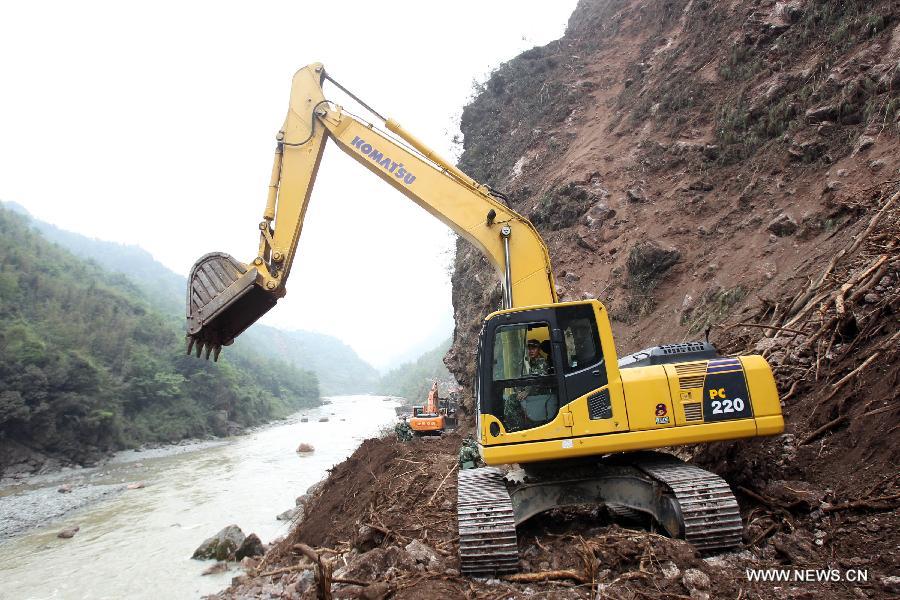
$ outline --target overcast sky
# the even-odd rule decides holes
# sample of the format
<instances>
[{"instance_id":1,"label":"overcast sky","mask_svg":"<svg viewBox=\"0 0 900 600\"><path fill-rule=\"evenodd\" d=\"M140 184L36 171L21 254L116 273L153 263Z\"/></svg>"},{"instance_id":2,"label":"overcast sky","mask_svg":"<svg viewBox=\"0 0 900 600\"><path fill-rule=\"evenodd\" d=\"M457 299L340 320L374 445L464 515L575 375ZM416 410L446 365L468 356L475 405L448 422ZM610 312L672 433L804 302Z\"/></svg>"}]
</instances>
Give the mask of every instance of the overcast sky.
<instances>
[{"instance_id":1,"label":"overcast sky","mask_svg":"<svg viewBox=\"0 0 900 600\"><path fill-rule=\"evenodd\" d=\"M226 251L245 263L255 256L274 146L274 135L284 120L293 72L306 64L321 60L330 74L382 114L393 118L441 153L455 159L458 152L451 141L472 86L494 68L526 49L561 37L576 0L496 2L295 2L3 2L0 12L0 200L19 202L40 219L95 238L140 245L171 269L186 275L194 261L207 251ZM330 145L323 160L285 298L265 321L283 328L316 330L339 337L375 366L384 367L452 333L449 269L452 261L452 234L442 224ZM326 85L326 96L341 101L341 93Z\"/></svg>"}]
</instances>

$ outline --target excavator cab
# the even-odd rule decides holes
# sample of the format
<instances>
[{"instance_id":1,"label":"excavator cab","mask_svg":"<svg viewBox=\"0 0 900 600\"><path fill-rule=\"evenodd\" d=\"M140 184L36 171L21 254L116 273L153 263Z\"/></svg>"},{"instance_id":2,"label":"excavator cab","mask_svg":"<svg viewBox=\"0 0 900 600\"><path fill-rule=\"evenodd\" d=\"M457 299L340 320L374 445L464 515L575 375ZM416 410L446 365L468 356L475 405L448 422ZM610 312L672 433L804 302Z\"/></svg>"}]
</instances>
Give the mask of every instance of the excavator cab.
<instances>
[{"instance_id":1,"label":"excavator cab","mask_svg":"<svg viewBox=\"0 0 900 600\"><path fill-rule=\"evenodd\" d=\"M591 392L598 396L589 406L598 433L607 433L627 427L621 385L609 385L619 380L609 322L602 304L595 301L562 303L519 310L507 310L494 313L485 320L479 345L477 392L479 407L479 431L482 448L490 455L490 447L569 438L573 436L573 417L572 402ZM536 343L540 349L538 357L528 349ZM611 418L614 410L620 411L616 419ZM613 373L607 368L612 363Z\"/></svg>"}]
</instances>

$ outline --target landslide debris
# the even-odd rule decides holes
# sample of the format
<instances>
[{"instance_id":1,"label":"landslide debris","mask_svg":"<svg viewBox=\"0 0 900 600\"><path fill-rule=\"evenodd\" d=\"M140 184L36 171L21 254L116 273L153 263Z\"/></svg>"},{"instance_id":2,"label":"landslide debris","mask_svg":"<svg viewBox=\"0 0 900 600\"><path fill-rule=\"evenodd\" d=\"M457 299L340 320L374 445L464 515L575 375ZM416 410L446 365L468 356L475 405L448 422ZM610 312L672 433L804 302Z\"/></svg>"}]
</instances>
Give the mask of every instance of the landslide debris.
<instances>
[{"instance_id":1,"label":"landslide debris","mask_svg":"<svg viewBox=\"0 0 900 600\"><path fill-rule=\"evenodd\" d=\"M403 443L391 438L368 440L309 497L303 521L267 555L260 569L239 578L220 598L314 597L316 566L302 548L312 546L323 564L333 564L334 597L453 598L556 597L563 598L882 598L900 592L900 471L900 405L896 404L900 345L900 199L900 100L900 5L895 1L580 1L561 40L526 52L498 68L463 113L463 171L508 193L511 205L534 222L549 245L561 298L597 297L609 306L620 356L648 345L697 338L707 327L722 353L763 353L774 367L788 428L780 437L676 449L680 455L724 476L738 496L745 528L741 549L716 556L699 556L689 544L654 533L645 522L616 523L602 507L558 510L534 518L518 529L521 573L510 580L461 578L456 557L455 475L460 434ZM464 386L474 380L474 343L482 317L499 306L500 291L491 268L477 252L460 240L452 279L456 329L445 363ZM749 582L747 569L861 571L865 581Z\"/></svg>"}]
</instances>

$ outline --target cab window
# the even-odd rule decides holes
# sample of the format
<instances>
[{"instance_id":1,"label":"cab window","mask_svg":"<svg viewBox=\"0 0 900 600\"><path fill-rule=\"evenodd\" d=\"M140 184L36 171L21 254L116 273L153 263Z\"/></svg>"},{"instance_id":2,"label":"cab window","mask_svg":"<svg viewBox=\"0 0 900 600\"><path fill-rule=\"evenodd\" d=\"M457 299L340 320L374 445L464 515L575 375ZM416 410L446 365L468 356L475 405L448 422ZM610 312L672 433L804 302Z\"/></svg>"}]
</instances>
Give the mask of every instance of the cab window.
<instances>
[{"instance_id":1,"label":"cab window","mask_svg":"<svg viewBox=\"0 0 900 600\"><path fill-rule=\"evenodd\" d=\"M547 322L501 326L496 329L493 348L492 383L492 393L493 413L501 420L507 432L529 429L553 420L559 412L558 387L556 378L553 374L552 356L547 353L550 328Z\"/></svg>"},{"instance_id":2,"label":"cab window","mask_svg":"<svg viewBox=\"0 0 900 600\"><path fill-rule=\"evenodd\" d=\"M590 306L576 306L559 311L560 326L563 332L565 351L565 360L564 371L567 375L596 365L602 361L602 350L592 309ZM602 370L603 376L605 381L605 370Z\"/></svg>"}]
</instances>

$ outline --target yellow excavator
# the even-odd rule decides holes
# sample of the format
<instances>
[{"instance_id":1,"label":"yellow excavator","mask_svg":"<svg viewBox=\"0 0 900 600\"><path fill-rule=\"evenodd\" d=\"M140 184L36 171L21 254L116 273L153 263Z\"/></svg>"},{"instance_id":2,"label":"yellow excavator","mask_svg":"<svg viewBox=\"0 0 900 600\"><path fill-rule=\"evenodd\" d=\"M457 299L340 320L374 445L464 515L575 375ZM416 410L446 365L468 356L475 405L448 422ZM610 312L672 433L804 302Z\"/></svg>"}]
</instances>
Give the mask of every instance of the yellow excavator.
<instances>
[{"instance_id":1,"label":"yellow excavator","mask_svg":"<svg viewBox=\"0 0 900 600\"><path fill-rule=\"evenodd\" d=\"M283 298L315 178L327 139L477 247L494 266L502 286L502 308L486 316L477 344L477 375L474 384L477 407L476 435L480 454L487 467L462 470L458 476L458 518L461 571L474 575L518 570L517 525L542 512L566 505L605 505L612 511L650 516L668 534L688 540L702 551L726 549L740 544L742 528L737 502L726 482L714 474L654 450L659 448L780 434L784 427L774 376L762 356L720 357L708 341L663 345L618 358L607 311L599 300L559 302L547 249L534 225L510 208L501 193L474 180L435 153L393 120L384 118L331 78L321 64L312 64L294 74L288 114L278 136L257 254L246 264L224 253L205 254L193 267L188 284L187 309L188 352L218 358L220 350ZM322 85L328 80L371 113L378 124L359 118L325 97ZM497 465L518 465L513 469L497 469Z\"/></svg>"}]
</instances>

